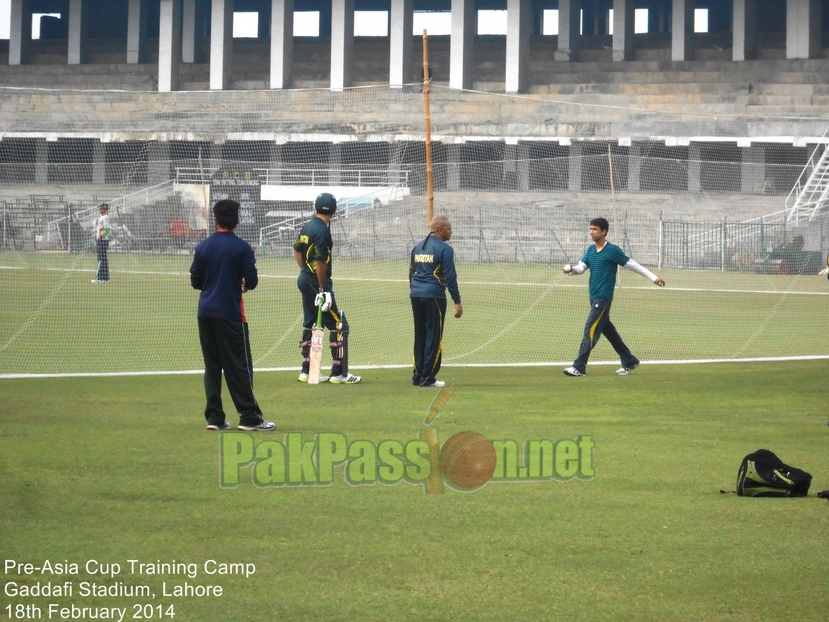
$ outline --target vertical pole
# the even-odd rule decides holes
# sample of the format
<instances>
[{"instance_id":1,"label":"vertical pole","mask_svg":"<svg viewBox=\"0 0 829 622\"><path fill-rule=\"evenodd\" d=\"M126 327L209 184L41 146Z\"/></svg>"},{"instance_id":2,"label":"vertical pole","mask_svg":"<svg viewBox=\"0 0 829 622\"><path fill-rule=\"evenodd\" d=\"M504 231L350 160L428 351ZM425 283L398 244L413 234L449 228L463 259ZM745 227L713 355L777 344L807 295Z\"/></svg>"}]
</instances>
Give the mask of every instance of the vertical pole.
<instances>
[{"instance_id":1,"label":"vertical pole","mask_svg":"<svg viewBox=\"0 0 829 622\"><path fill-rule=\"evenodd\" d=\"M431 146L431 126L430 103L430 82L428 56L428 37L427 32L424 28L423 35L423 86L425 117L425 143L426 165L427 189L427 227L434 216L434 193L433 168Z\"/></svg>"},{"instance_id":2,"label":"vertical pole","mask_svg":"<svg viewBox=\"0 0 829 622\"><path fill-rule=\"evenodd\" d=\"M662 212L660 212L659 223L659 228L658 251L658 269L662 270L663 258L663 242L664 234L663 219Z\"/></svg>"},{"instance_id":3,"label":"vertical pole","mask_svg":"<svg viewBox=\"0 0 829 622\"><path fill-rule=\"evenodd\" d=\"M614 222L614 227L618 226L616 215L616 205L615 188L613 174L612 156L610 143L607 144L608 153L609 179L611 194L611 217ZM622 284L621 266L617 266L617 272L618 284L621 288ZM620 239L620 244L623 242ZM629 248L627 252L630 252Z\"/></svg>"}]
</instances>

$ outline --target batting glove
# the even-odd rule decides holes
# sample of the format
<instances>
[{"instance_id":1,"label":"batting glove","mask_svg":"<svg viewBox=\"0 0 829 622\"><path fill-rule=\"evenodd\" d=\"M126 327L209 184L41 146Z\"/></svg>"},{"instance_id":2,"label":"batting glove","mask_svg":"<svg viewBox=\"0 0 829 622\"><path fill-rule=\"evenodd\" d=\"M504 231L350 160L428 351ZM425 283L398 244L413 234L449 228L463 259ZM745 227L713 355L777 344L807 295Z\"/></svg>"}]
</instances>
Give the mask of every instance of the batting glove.
<instances>
[{"instance_id":1,"label":"batting glove","mask_svg":"<svg viewBox=\"0 0 829 622\"><path fill-rule=\"evenodd\" d=\"M829 275L829 268L825 268L819 272L819 275L825 276Z\"/></svg>"},{"instance_id":2,"label":"batting glove","mask_svg":"<svg viewBox=\"0 0 829 622\"><path fill-rule=\"evenodd\" d=\"M321 307L322 312L327 312L331 308L332 300L331 294L327 292L320 292L315 299L315 305Z\"/></svg>"}]
</instances>

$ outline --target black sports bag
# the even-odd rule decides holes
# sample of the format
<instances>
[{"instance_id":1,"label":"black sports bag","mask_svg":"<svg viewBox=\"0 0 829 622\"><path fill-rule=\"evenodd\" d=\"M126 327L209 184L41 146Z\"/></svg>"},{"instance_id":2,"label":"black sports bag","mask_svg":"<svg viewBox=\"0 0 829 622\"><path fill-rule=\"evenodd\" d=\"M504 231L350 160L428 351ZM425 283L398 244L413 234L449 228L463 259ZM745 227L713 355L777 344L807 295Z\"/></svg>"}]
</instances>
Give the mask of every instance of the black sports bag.
<instances>
[{"instance_id":1,"label":"black sports bag","mask_svg":"<svg viewBox=\"0 0 829 622\"><path fill-rule=\"evenodd\" d=\"M738 496L755 497L802 497L807 495L812 479L812 475L800 469L784 464L772 451L761 449L744 457L739 469L737 481L737 492Z\"/></svg>"}]
</instances>

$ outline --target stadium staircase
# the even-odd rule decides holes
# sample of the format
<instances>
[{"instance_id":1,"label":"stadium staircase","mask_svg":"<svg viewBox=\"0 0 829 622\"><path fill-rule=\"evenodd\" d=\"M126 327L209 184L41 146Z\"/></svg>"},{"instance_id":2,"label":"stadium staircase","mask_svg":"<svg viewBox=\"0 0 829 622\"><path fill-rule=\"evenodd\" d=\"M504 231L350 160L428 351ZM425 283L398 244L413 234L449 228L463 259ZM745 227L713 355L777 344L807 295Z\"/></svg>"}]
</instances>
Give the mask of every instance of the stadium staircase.
<instances>
[{"instance_id":1,"label":"stadium staircase","mask_svg":"<svg viewBox=\"0 0 829 622\"><path fill-rule=\"evenodd\" d=\"M787 198L787 221L796 225L803 221L811 221L823 213L829 202L829 149L822 149L823 145L819 145L812 155L799 179Z\"/></svg>"},{"instance_id":2,"label":"stadium staircase","mask_svg":"<svg viewBox=\"0 0 829 622\"><path fill-rule=\"evenodd\" d=\"M182 183L201 183L202 176L212 174L213 170L204 172L189 168L177 168L175 178L166 181L123 196L104 201L109 205L110 215L117 221L123 223L126 219L134 224L127 230L129 235L139 235L149 222L143 223L133 216L140 210L150 208L153 213L175 214L174 209L182 202L178 185ZM64 240L70 220L80 227L81 231L88 232L92 230L99 215L99 204L79 208L69 215L63 215L48 222L43 228L42 241L51 248L68 248L69 244ZM165 221L165 230L155 225L152 233L153 239L167 236L182 237L183 232L166 229L173 226L171 221L169 227Z\"/></svg>"}]
</instances>

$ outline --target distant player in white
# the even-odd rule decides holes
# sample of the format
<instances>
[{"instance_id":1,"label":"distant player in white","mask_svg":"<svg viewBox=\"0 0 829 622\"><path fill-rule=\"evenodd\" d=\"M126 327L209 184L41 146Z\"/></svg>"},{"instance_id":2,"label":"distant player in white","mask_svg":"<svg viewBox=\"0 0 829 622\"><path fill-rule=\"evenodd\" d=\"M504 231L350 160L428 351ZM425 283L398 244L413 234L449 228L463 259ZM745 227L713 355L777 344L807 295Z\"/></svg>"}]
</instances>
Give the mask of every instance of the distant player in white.
<instances>
[{"instance_id":1,"label":"distant player in white","mask_svg":"<svg viewBox=\"0 0 829 622\"><path fill-rule=\"evenodd\" d=\"M108 204L102 204L99 208L100 216L96 225L96 249L98 261L98 267L95 279L92 280L93 283L109 283L109 273L108 258L107 254L111 229L110 219L108 215Z\"/></svg>"}]
</instances>

